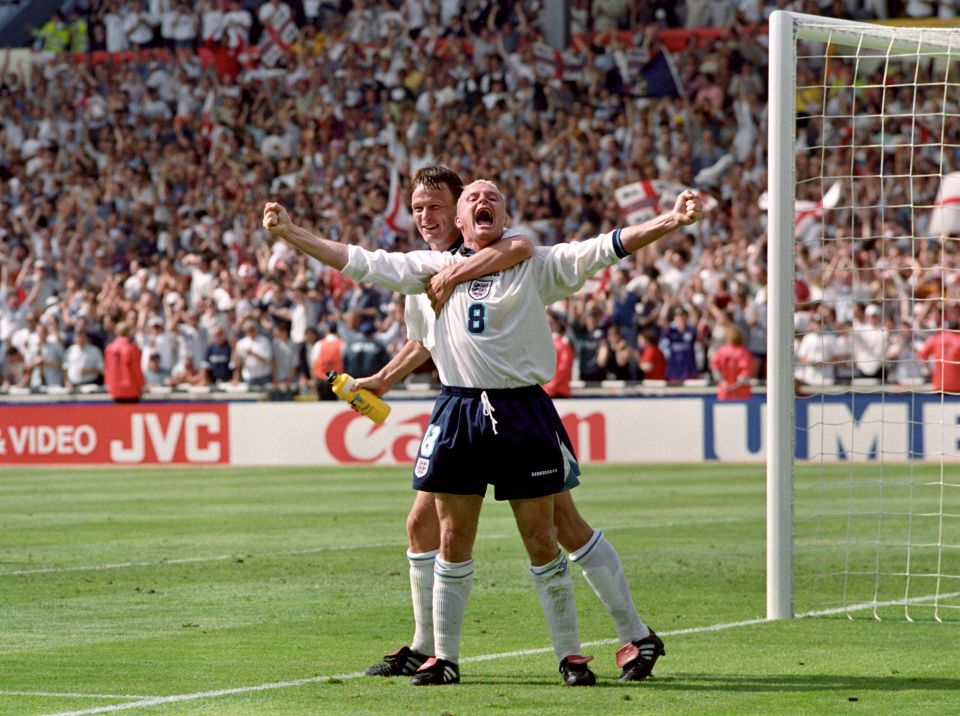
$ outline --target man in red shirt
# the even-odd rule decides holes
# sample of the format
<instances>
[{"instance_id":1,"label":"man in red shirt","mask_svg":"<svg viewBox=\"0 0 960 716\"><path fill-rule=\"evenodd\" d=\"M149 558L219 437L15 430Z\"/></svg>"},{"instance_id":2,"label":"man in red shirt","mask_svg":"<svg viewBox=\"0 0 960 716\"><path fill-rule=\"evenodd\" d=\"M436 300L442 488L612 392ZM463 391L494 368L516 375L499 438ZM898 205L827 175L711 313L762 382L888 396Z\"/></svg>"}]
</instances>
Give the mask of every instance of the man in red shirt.
<instances>
[{"instance_id":1,"label":"man in red shirt","mask_svg":"<svg viewBox=\"0 0 960 716\"><path fill-rule=\"evenodd\" d=\"M116 402L139 402L145 381L141 368L141 352L137 345L129 339L129 325L122 321L117 324L115 329L116 337L106 348L104 355L104 380L109 393Z\"/></svg>"},{"instance_id":2,"label":"man in red shirt","mask_svg":"<svg viewBox=\"0 0 960 716\"><path fill-rule=\"evenodd\" d=\"M950 321L947 330L942 330L928 337L917 352L918 357L923 361L932 361L932 380L934 391L941 392L960 393L960 332L955 321Z\"/></svg>"},{"instance_id":3,"label":"man in red shirt","mask_svg":"<svg viewBox=\"0 0 960 716\"><path fill-rule=\"evenodd\" d=\"M645 329L638 338L638 343L640 350L639 364L643 375L643 380L666 380L666 358L658 345L658 335L656 329Z\"/></svg>"},{"instance_id":4,"label":"man in red shirt","mask_svg":"<svg viewBox=\"0 0 960 716\"><path fill-rule=\"evenodd\" d=\"M754 357L743 345L743 338L740 330L735 326L730 326L726 333L726 342L714 354L711 360L711 366L720 376L717 396L719 400L743 399L750 398L751 394L750 379L753 372Z\"/></svg>"},{"instance_id":5,"label":"man in red shirt","mask_svg":"<svg viewBox=\"0 0 960 716\"><path fill-rule=\"evenodd\" d=\"M563 320L555 315L548 312L548 319L551 325L553 342L556 352L556 368L553 378L543 386L544 391L552 398L571 398L571 384L572 368L574 360L574 349L570 341L565 335L566 326Z\"/></svg>"},{"instance_id":6,"label":"man in red shirt","mask_svg":"<svg viewBox=\"0 0 960 716\"><path fill-rule=\"evenodd\" d=\"M316 379L317 394L319 400L336 400L336 396L327 380L327 374L331 371L338 373L343 372L343 350L345 342L338 334L336 323L332 321L328 324L326 335L314 343L311 355L312 374Z\"/></svg>"}]
</instances>

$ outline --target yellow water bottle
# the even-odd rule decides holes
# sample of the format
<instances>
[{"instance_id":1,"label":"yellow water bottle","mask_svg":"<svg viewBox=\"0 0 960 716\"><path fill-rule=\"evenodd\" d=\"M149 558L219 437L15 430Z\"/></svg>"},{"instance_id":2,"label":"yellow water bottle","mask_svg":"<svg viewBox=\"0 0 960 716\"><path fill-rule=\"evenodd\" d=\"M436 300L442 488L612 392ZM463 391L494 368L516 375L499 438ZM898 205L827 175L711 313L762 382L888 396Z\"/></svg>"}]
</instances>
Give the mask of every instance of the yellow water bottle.
<instances>
[{"instance_id":1,"label":"yellow water bottle","mask_svg":"<svg viewBox=\"0 0 960 716\"><path fill-rule=\"evenodd\" d=\"M350 390L350 385L353 381L352 377L344 373L338 374L334 371L328 371L327 376L327 381L331 386L333 391L338 397L352 405L357 411L379 424L383 423L389 414L391 409L387 403L367 389Z\"/></svg>"}]
</instances>

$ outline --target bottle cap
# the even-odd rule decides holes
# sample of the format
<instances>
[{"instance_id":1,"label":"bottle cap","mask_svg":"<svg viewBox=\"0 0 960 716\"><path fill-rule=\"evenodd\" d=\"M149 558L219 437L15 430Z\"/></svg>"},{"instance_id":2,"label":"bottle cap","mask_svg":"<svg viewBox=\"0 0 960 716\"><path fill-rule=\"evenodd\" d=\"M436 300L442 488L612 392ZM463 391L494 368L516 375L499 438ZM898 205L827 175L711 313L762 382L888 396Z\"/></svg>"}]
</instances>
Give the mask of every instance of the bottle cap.
<instances>
[{"instance_id":1,"label":"bottle cap","mask_svg":"<svg viewBox=\"0 0 960 716\"><path fill-rule=\"evenodd\" d=\"M332 370L327 372L326 378L327 382L332 384L336 379L337 377L337 372Z\"/></svg>"}]
</instances>

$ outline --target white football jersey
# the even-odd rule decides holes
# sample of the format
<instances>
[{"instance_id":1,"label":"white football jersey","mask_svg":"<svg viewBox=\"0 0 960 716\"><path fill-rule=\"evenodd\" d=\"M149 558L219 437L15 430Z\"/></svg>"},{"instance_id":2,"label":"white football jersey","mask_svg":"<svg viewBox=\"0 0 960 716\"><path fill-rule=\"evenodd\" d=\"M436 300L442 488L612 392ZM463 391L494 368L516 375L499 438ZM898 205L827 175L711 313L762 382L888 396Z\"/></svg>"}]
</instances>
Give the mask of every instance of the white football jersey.
<instances>
[{"instance_id":1,"label":"white football jersey","mask_svg":"<svg viewBox=\"0 0 960 716\"><path fill-rule=\"evenodd\" d=\"M444 385L485 389L512 388L544 383L552 377L555 369L555 351L544 307L578 290L589 277L602 268L615 264L625 255L619 243L618 230L588 240L536 248L530 259L501 272L458 284L437 320L426 296L416 296L406 303L409 337L422 342L430 351ZM424 293L426 279L446 266L466 258L462 253L419 251L406 253L370 252L355 246L349 246L349 260L342 272L358 281L374 284L409 295Z\"/></svg>"}]
</instances>

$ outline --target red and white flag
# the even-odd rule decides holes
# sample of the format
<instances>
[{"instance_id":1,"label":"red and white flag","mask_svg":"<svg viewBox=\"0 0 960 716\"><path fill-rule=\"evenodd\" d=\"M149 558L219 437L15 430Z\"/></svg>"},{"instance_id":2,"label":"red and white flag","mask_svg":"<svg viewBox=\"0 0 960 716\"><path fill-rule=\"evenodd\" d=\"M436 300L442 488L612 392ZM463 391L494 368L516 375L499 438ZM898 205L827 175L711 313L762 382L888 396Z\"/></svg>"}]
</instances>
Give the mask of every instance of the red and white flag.
<instances>
[{"instance_id":1,"label":"red and white flag","mask_svg":"<svg viewBox=\"0 0 960 716\"><path fill-rule=\"evenodd\" d=\"M639 224L672 209L679 195L690 188L679 183L657 180L646 180L622 186L614 190L615 198L628 224ZM705 213L717 207L719 202L711 196L698 192Z\"/></svg>"},{"instance_id":2,"label":"red and white flag","mask_svg":"<svg viewBox=\"0 0 960 716\"><path fill-rule=\"evenodd\" d=\"M536 42L533 48L534 68L537 76L544 80L557 79L577 82L582 81L585 62L583 55L578 52L571 50L560 51L543 42Z\"/></svg>"},{"instance_id":3,"label":"red and white flag","mask_svg":"<svg viewBox=\"0 0 960 716\"><path fill-rule=\"evenodd\" d=\"M289 54L299 35L299 29L295 22L290 8L285 4L280 4L268 19L258 44L261 65L268 67L273 67L278 64L283 57Z\"/></svg>"},{"instance_id":4,"label":"red and white flag","mask_svg":"<svg viewBox=\"0 0 960 716\"><path fill-rule=\"evenodd\" d=\"M214 114L216 103L216 93L213 88L208 91L203 103L201 111L201 132L203 136L208 136L212 131L214 127L217 123Z\"/></svg>"},{"instance_id":5,"label":"red and white flag","mask_svg":"<svg viewBox=\"0 0 960 716\"><path fill-rule=\"evenodd\" d=\"M939 236L944 234L953 235L960 234L960 172L948 173L943 177L939 188L934 206L930 213L926 235L931 236Z\"/></svg>"},{"instance_id":6,"label":"red and white flag","mask_svg":"<svg viewBox=\"0 0 960 716\"><path fill-rule=\"evenodd\" d=\"M400 189L399 171L397 166L393 165L390 169L390 180L389 193L384 218L386 224L395 234L405 234L413 228L413 220Z\"/></svg>"},{"instance_id":7,"label":"red and white flag","mask_svg":"<svg viewBox=\"0 0 960 716\"><path fill-rule=\"evenodd\" d=\"M805 201L795 201L795 238L799 240L810 239L820 228L824 209L833 209L839 202L841 190L841 183L836 181L823 196L819 202Z\"/></svg>"},{"instance_id":8,"label":"red and white flag","mask_svg":"<svg viewBox=\"0 0 960 716\"><path fill-rule=\"evenodd\" d=\"M795 200L795 240L807 242L816 240L822 223L823 212L834 208L838 205L841 193L841 182L836 181L823 196L820 201L800 200ZM758 204L761 210L767 211L769 206L769 197L765 191L758 199Z\"/></svg>"}]
</instances>

